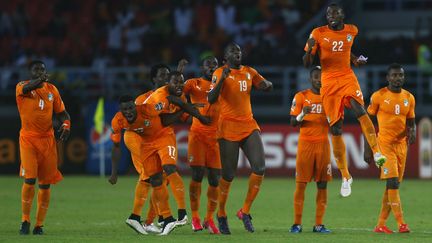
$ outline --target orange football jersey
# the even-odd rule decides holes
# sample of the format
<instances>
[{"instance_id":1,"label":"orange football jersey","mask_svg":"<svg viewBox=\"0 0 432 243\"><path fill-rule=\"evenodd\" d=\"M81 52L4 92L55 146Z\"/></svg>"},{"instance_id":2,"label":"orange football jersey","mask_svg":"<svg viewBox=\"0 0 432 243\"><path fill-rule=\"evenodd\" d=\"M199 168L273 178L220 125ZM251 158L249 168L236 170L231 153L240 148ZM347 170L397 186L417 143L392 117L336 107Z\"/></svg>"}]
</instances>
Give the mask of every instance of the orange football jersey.
<instances>
[{"instance_id":1,"label":"orange football jersey","mask_svg":"<svg viewBox=\"0 0 432 243\"><path fill-rule=\"evenodd\" d=\"M187 95L189 95L192 103L194 104L197 103L204 104L204 107L198 107L198 109L202 115L210 117L212 121L210 125L206 125L202 124L199 120L194 117L190 131L203 131L216 132L217 128L218 115L219 109L218 103L210 104L207 98L209 92L213 86L211 82L202 78L193 78L195 79L190 79L186 81L183 92Z\"/></svg>"},{"instance_id":2,"label":"orange football jersey","mask_svg":"<svg viewBox=\"0 0 432 243\"><path fill-rule=\"evenodd\" d=\"M54 133L52 125L53 113L60 113L66 110L57 88L53 84L46 82L43 83L41 88L37 88L26 94L23 93L23 87L31 81L28 80L19 82L16 87L16 100L21 120L21 125L20 136L46 136L53 135Z\"/></svg>"},{"instance_id":3,"label":"orange football jersey","mask_svg":"<svg viewBox=\"0 0 432 243\"><path fill-rule=\"evenodd\" d=\"M220 119L226 119L240 121L250 120L253 119L250 97L251 90L253 84L256 88L264 79L256 70L250 67L242 65L239 69L231 69L230 73L225 80L221 91L218 100L220 107ZM217 85L224 69L227 66L225 65L215 70L212 80Z\"/></svg>"},{"instance_id":4,"label":"orange football jersey","mask_svg":"<svg viewBox=\"0 0 432 243\"><path fill-rule=\"evenodd\" d=\"M300 126L300 132L299 139L309 141L322 141L328 139L329 125L326 118L323 107L321 97L319 94L315 94L309 89L298 92L295 96L292 103L290 115L295 116L299 115L305 106L310 106L312 109L310 113L305 115L304 119Z\"/></svg>"},{"instance_id":5,"label":"orange football jersey","mask_svg":"<svg viewBox=\"0 0 432 243\"><path fill-rule=\"evenodd\" d=\"M155 91L151 90L147 92L138 96L135 100L135 104L139 105L143 104L148 97Z\"/></svg>"},{"instance_id":6,"label":"orange football jersey","mask_svg":"<svg viewBox=\"0 0 432 243\"><path fill-rule=\"evenodd\" d=\"M373 93L367 110L369 114L377 116L378 122L378 136L380 140L390 143L399 142L403 142L406 138L406 119L415 118L415 98L411 93L404 89L399 93L392 92L386 87Z\"/></svg>"},{"instance_id":7,"label":"orange football jersey","mask_svg":"<svg viewBox=\"0 0 432 243\"><path fill-rule=\"evenodd\" d=\"M347 74L353 74L350 61L351 55L351 49L355 38L358 33L358 29L355 25L345 24L343 29L339 31L330 30L327 25L315 28L309 36L315 38L315 44L312 50L312 55L318 53L322 70L322 82L324 83L329 79L346 75ZM308 47L307 42L303 50L307 51Z\"/></svg>"},{"instance_id":8,"label":"orange football jersey","mask_svg":"<svg viewBox=\"0 0 432 243\"><path fill-rule=\"evenodd\" d=\"M112 131L111 136L111 140L115 143L119 143L121 140L121 131L124 130L129 131L133 131L138 134L142 136L145 140L149 141L159 135L162 129L159 125L160 121L159 114L156 110L153 105L144 104L136 106L137 112L137 118L133 123L129 123L126 119L121 112L117 112L111 122L111 129Z\"/></svg>"}]
</instances>

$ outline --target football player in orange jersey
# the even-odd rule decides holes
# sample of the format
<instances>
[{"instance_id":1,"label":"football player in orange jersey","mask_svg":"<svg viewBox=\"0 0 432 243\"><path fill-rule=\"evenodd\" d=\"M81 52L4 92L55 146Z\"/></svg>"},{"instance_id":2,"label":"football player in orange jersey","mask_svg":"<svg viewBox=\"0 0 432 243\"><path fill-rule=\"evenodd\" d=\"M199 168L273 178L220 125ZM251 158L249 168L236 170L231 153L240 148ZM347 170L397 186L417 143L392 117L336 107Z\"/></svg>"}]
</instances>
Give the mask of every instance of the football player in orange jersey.
<instances>
[{"instance_id":1,"label":"football player in orange jersey","mask_svg":"<svg viewBox=\"0 0 432 243\"><path fill-rule=\"evenodd\" d=\"M170 125L177 121L187 113L197 118L201 123L206 124L210 123L209 117L201 115L197 109L192 105L186 102L186 99L183 94L184 78L182 74L178 71L174 71L169 74L170 82L165 86L163 86L156 90L145 100L144 104L151 104L162 113L160 113L162 125L166 127L163 129L165 138L171 140L167 145L167 150L170 156L167 160L162 160L163 171L167 174L166 179L168 180L178 206L178 225L185 225L187 222L187 218L184 186L183 181L180 175L177 171L176 163L177 161L177 152L176 139L174 129Z\"/></svg>"},{"instance_id":2,"label":"football player in orange jersey","mask_svg":"<svg viewBox=\"0 0 432 243\"><path fill-rule=\"evenodd\" d=\"M378 143L382 151L383 155L387 157L387 161L381 168L381 179L386 180L386 186L382 202L379 220L374 232L381 233L394 233L386 225L386 221L391 210L398 224L400 233L409 233L410 229L404 220L399 192L399 185L403 178L405 168L408 146L414 143L416 139L415 110L415 99L413 95L402 87L405 81L405 75L403 67L399 64L394 63L389 66L387 70L387 76L388 86L373 93L368 109L369 115L377 117L379 131L378 136ZM368 144L365 144L365 161L369 163L373 160L372 152Z\"/></svg>"},{"instance_id":3,"label":"football player in orange jersey","mask_svg":"<svg viewBox=\"0 0 432 243\"><path fill-rule=\"evenodd\" d=\"M199 109L201 113L209 116L213 122L209 125L203 125L198 119L194 118L190 130L188 137L188 159L192 172L192 178L189 187L189 192L192 215L192 230L199 231L205 228L212 234L219 234L219 230L215 225L213 219L213 215L217 205L218 191L218 184L220 177L221 164L220 160L219 147L216 134L217 130L217 124L218 108L217 104L209 104L207 100L207 95L212 86L212 75L218 66L218 62L215 56L209 56L204 59L201 67L203 75L199 78L193 78L186 81L183 92L190 97L192 103L205 105ZM206 170L208 176L207 205L207 214L202 225L199 214L201 190L201 183L204 176Z\"/></svg>"},{"instance_id":4,"label":"football player in orange jersey","mask_svg":"<svg viewBox=\"0 0 432 243\"><path fill-rule=\"evenodd\" d=\"M273 86L272 83L266 80L254 69L247 66L241 65L242 57L241 49L236 43L231 43L226 47L224 55L225 65L219 68L214 72L212 80L216 86L208 93L208 100L210 104L218 103L220 108L217 133L222 166L222 177L219 183L220 192L219 195L219 209L217 214L219 226L219 231L223 234L230 234L225 207L227 201L231 183L234 178L238 163L239 155L239 149L241 148L250 162L252 172L249 178L249 188L243 206L237 213L237 217L242 220L246 230L250 232L254 232L250 214L250 209L259 191L265 171L265 158L263 145L259 127L253 116L251 107L250 94L253 85L256 89L264 91L271 91Z\"/></svg>"},{"instance_id":5,"label":"football player in orange jersey","mask_svg":"<svg viewBox=\"0 0 432 243\"><path fill-rule=\"evenodd\" d=\"M296 189L294 195L294 223L289 231L293 233L298 233L302 232L302 214L304 202L304 196L307 183L314 179L317 185L316 206L316 216L315 225L312 232L323 233L331 232L323 224L323 219L327 203L327 182L331 180L330 147L328 139L328 132L329 128L322 105L322 101L320 96L321 78L321 67L317 66L311 69L309 79L313 88L298 92L293 99L291 110L291 125L296 126L300 126L300 132L298 144L296 163Z\"/></svg>"},{"instance_id":6,"label":"football player in orange jersey","mask_svg":"<svg viewBox=\"0 0 432 243\"><path fill-rule=\"evenodd\" d=\"M35 192L35 187L36 179L38 179L39 187L37 202L36 224L33 230L33 234L43 235L42 229L50 201L50 184L55 184L62 180L62 176L57 167L58 157L52 122L53 112L62 125L59 130L60 134L60 140L64 141L69 137L70 131L70 117L66 110L58 90L54 85L50 83L45 64L41 61L36 60L30 63L29 68L31 80L19 82L16 87L16 100L21 120L21 127L19 140L20 146L20 157L21 161L20 176L25 178L22 188L22 222L20 230L20 234L25 235L29 234L30 228L30 213Z\"/></svg>"},{"instance_id":7,"label":"football player in orange jersey","mask_svg":"<svg viewBox=\"0 0 432 243\"><path fill-rule=\"evenodd\" d=\"M308 40L304 49L306 52L303 58L303 62L306 67L310 67L313 63L315 55L319 55L320 63L322 70L322 87L320 91L325 112L330 126L330 130L332 137L333 153L338 167L342 175L342 183L340 192L343 197L349 196L351 192L352 177L349 172L347 163L345 143L342 137L342 130L344 115L344 108L346 107L354 112L360 124L362 131L374 154L374 159L377 166L381 166L385 163L386 159L380 151L376 139L376 135L374 127L365 109L362 92L356 77L351 67L350 61L356 66L366 63L367 59L361 56L360 58L351 53L351 48L358 31L356 25L344 24L344 11L338 4L331 4L327 9L326 17L329 25L314 28Z\"/></svg>"}]
</instances>

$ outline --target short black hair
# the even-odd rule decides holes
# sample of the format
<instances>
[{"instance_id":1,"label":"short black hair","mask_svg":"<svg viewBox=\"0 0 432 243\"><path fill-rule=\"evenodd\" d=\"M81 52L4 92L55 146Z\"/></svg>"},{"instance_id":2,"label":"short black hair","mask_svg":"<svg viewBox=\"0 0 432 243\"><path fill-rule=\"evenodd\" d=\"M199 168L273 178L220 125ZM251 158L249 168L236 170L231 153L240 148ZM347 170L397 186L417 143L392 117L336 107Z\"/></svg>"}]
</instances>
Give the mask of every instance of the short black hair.
<instances>
[{"instance_id":1,"label":"short black hair","mask_svg":"<svg viewBox=\"0 0 432 243\"><path fill-rule=\"evenodd\" d=\"M133 103L134 99L131 95L122 95L121 97L120 95L119 101L120 105L122 103L126 103L132 101Z\"/></svg>"},{"instance_id":2,"label":"short black hair","mask_svg":"<svg viewBox=\"0 0 432 243\"><path fill-rule=\"evenodd\" d=\"M338 8L343 9L342 6L335 2L331 2L328 6L329 7L334 7Z\"/></svg>"},{"instance_id":3,"label":"short black hair","mask_svg":"<svg viewBox=\"0 0 432 243\"><path fill-rule=\"evenodd\" d=\"M201 59L201 63L203 63L207 60L214 59L218 60L217 59L215 56L211 55L207 56L205 56L205 57Z\"/></svg>"},{"instance_id":4,"label":"short black hair","mask_svg":"<svg viewBox=\"0 0 432 243\"><path fill-rule=\"evenodd\" d=\"M232 42L230 43L225 47L224 52L224 57L225 57L229 49L233 46L239 46L241 49L240 45L236 44L238 43Z\"/></svg>"},{"instance_id":5,"label":"short black hair","mask_svg":"<svg viewBox=\"0 0 432 243\"><path fill-rule=\"evenodd\" d=\"M390 70L397 69L403 69L402 65L398 63L393 63L389 65L387 69L387 73L391 72L390 71Z\"/></svg>"},{"instance_id":6,"label":"short black hair","mask_svg":"<svg viewBox=\"0 0 432 243\"><path fill-rule=\"evenodd\" d=\"M171 77L175 76L179 76L184 74L183 73L175 70L176 71L171 71L169 74L169 78L171 81Z\"/></svg>"},{"instance_id":7,"label":"short black hair","mask_svg":"<svg viewBox=\"0 0 432 243\"><path fill-rule=\"evenodd\" d=\"M31 70L34 65L41 64L45 65L45 63L43 61L39 60L33 60L33 62L32 60L28 66L28 69Z\"/></svg>"},{"instance_id":8,"label":"short black hair","mask_svg":"<svg viewBox=\"0 0 432 243\"><path fill-rule=\"evenodd\" d=\"M164 68L168 69L169 73L171 71L169 67L165 64L160 63L162 64L157 64L151 67L150 76L151 81L153 81L153 80L157 75L158 70L162 68Z\"/></svg>"},{"instance_id":9,"label":"short black hair","mask_svg":"<svg viewBox=\"0 0 432 243\"><path fill-rule=\"evenodd\" d=\"M311 78L313 73L313 72L317 70L321 71L322 70L321 66L315 66L311 68L309 73L310 75Z\"/></svg>"}]
</instances>

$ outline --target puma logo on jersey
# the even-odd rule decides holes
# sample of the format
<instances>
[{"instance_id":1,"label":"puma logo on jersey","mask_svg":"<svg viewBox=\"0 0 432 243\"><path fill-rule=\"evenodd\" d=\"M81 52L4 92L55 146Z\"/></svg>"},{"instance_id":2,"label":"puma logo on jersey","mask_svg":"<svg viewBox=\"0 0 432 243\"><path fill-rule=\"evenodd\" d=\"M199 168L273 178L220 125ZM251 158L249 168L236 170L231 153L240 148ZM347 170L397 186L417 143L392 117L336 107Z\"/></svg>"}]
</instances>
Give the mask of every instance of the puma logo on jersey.
<instances>
[{"instance_id":1,"label":"puma logo on jersey","mask_svg":"<svg viewBox=\"0 0 432 243\"><path fill-rule=\"evenodd\" d=\"M229 74L228 78L233 79L234 79L234 77L230 75Z\"/></svg>"},{"instance_id":2,"label":"puma logo on jersey","mask_svg":"<svg viewBox=\"0 0 432 243\"><path fill-rule=\"evenodd\" d=\"M330 42L329 38L323 38L325 41Z\"/></svg>"},{"instance_id":3,"label":"puma logo on jersey","mask_svg":"<svg viewBox=\"0 0 432 243\"><path fill-rule=\"evenodd\" d=\"M390 104L390 99L386 99L385 98L384 103Z\"/></svg>"},{"instance_id":4,"label":"puma logo on jersey","mask_svg":"<svg viewBox=\"0 0 432 243\"><path fill-rule=\"evenodd\" d=\"M196 84L196 88L201 91L201 87L200 87L197 85Z\"/></svg>"},{"instance_id":5,"label":"puma logo on jersey","mask_svg":"<svg viewBox=\"0 0 432 243\"><path fill-rule=\"evenodd\" d=\"M307 99L304 100L309 104L311 104L311 101Z\"/></svg>"}]
</instances>

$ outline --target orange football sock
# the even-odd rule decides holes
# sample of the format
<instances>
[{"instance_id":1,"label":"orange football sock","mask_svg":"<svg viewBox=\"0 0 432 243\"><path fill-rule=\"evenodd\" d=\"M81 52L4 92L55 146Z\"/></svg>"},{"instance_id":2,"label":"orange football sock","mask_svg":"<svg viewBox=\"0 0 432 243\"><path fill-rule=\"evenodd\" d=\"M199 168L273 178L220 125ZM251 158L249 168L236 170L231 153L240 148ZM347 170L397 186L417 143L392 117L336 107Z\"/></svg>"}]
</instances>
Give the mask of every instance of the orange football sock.
<instances>
[{"instance_id":1,"label":"orange football sock","mask_svg":"<svg viewBox=\"0 0 432 243\"><path fill-rule=\"evenodd\" d=\"M217 206L219 190L218 187L214 187L209 185L208 187L207 194L207 199L208 197L207 204L207 211L206 215L205 220L213 219L213 215L215 211Z\"/></svg>"},{"instance_id":2,"label":"orange football sock","mask_svg":"<svg viewBox=\"0 0 432 243\"><path fill-rule=\"evenodd\" d=\"M349 174L346 156L346 149L344 141L342 135L337 136L331 135L331 140L333 148L333 154L336 161L337 166L340 171L343 178L350 179L351 177L350 172Z\"/></svg>"},{"instance_id":3,"label":"orange football sock","mask_svg":"<svg viewBox=\"0 0 432 243\"><path fill-rule=\"evenodd\" d=\"M405 224L405 222L403 218L403 214L402 209L400 198L399 191L398 189L388 189L388 198L390 205L392 211L395 217L395 218L399 225L404 224Z\"/></svg>"},{"instance_id":4,"label":"orange football sock","mask_svg":"<svg viewBox=\"0 0 432 243\"><path fill-rule=\"evenodd\" d=\"M301 224L302 222L302 214L304 203L304 196L307 183L303 182L296 182L296 188L294 194L294 224Z\"/></svg>"},{"instance_id":5,"label":"orange football sock","mask_svg":"<svg viewBox=\"0 0 432 243\"><path fill-rule=\"evenodd\" d=\"M134 200L133 209L132 213L139 216L141 215L143 206L144 206L146 199L147 201L148 192L151 186L150 184L144 181L138 179L135 190L135 195Z\"/></svg>"},{"instance_id":6,"label":"orange football sock","mask_svg":"<svg viewBox=\"0 0 432 243\"><path fill-rule=\"evenodd\" d=\"M363 135L364 135L374 154L380 151L379 150L377 143L377 141L376 132L372 122L368 114L365 114L357 118L360 124L362 131Z\"/></svg>"},{"instance_id":7,"label":"orange football sock","mask_svg":"<svg viewBox=\"0 0 432 243\"><path fill-rule=\"evenodd\" d=\"M22 219L23 223L25 221L30 222L30 213L35 192L35 185L31 185L26 183L23 183L22 190Z\"/></svg>"},{"instance_id":8,"label":"orange football sock","mask_svg":"<svg viewBox=\"0 0 432 243\"><path fill-rule=\"evenodd\" d=\"M50 200L50 189L40 189L39 187L38 194L37 212L36 217L36 226L42 226L45 219L47 213Z\"/></svg>"},{"instance_id":9,"label":"orange football sock","mask_svg":"<svg viewBox=\"0 0 432 243\"><path fill-rule=\"evenodd\" d=\"M155 199L154 190L152 190L150 201L150 204L148 210L146 219L145 224L148 225L152 223L153 223L154 219L159 215L158 209L156 205Z\"/></svg>"},{"instance_id":10,"label":"orange football sock","mask_svg":"<svg viewBox=\"0 0 432 243\"><path fill-rule=\"evenodd\" d=\"M218 214L217 212L218 217L225 217L227 216L226 211L226 204L228 197L231 184L231 182L227 181L222 178L221 178L219 182L219 188L220 192L218 198L219 205Z\"/></svg>"},{"instance_id":11,"label":"orange football sock","mask_svg":"<svg viewBox=\"0 0 432 243\"><path fill-rule=\"evenodd\" d=\"M317 190L316 201L316 225L322 225L323 223L323 219L325 212L327 204L327 189L319 189Z\"/></svg>"},{"instance_id":12,"label":"orange football sock","mask_svg":"<svg viewBox=\"0 0 432 243\"><path fill-rule=\"evenodd\" d=\"M191 180L189 188L190 204L191 205L192 217L200 218L199 217L200 197L201 195L201 182L197 182L193 180Z\"/></svg>"},{"instance_id":13,"label":"orange football sock","mask_svg":"<svg viewBox=\"0 0 432 243\"><path fill-rule=\"evenodd\" d=\"M168 191L166 185L160 185L162 186L153 187L154 193L154 198L156 205L159 210L160 215L162 215L164 219L169 217L172 216L171 211L169 205L169 200L168 202L169 196Z\"/></svg>"},{"instance_id":14,"label":"orange football sock","mask_svg":"<svg viewBox=\"0 0 432 243\"><path fill-rule=\"evenodd\" d=\"M242 212L246 214L250 214L250 209L252 205L252 204L256 197L260 189L260 186L263 180L263 178L264 176L251 173L250 177L249 178L249 185L247 195L246 197L242 208Z\"/></svg>"},{"instance_id":15,"label":"orange football sock","mask_svg":"<svg viewBox=\"0 0 432 243\"><path fill-rule=\"evenodd\" d=\"M384 226L386 225L386 221L388 218L391 209L388 198L388 190L386 189L383 196L381 209L377 226Z\"/></svg>"},{"instance_id":16,"label":"orange football sock","mask_svg":"<svg viewBox=\"0 0 432 243\"><path fill-rule=\"evenodd\" d=\"M186 209L185 197L185 193L184 184L182 179L178 172L175 172L167 176L167 181L168 179L174 197L177 204L178 209Z\"/></svg>"}]
</instances>

